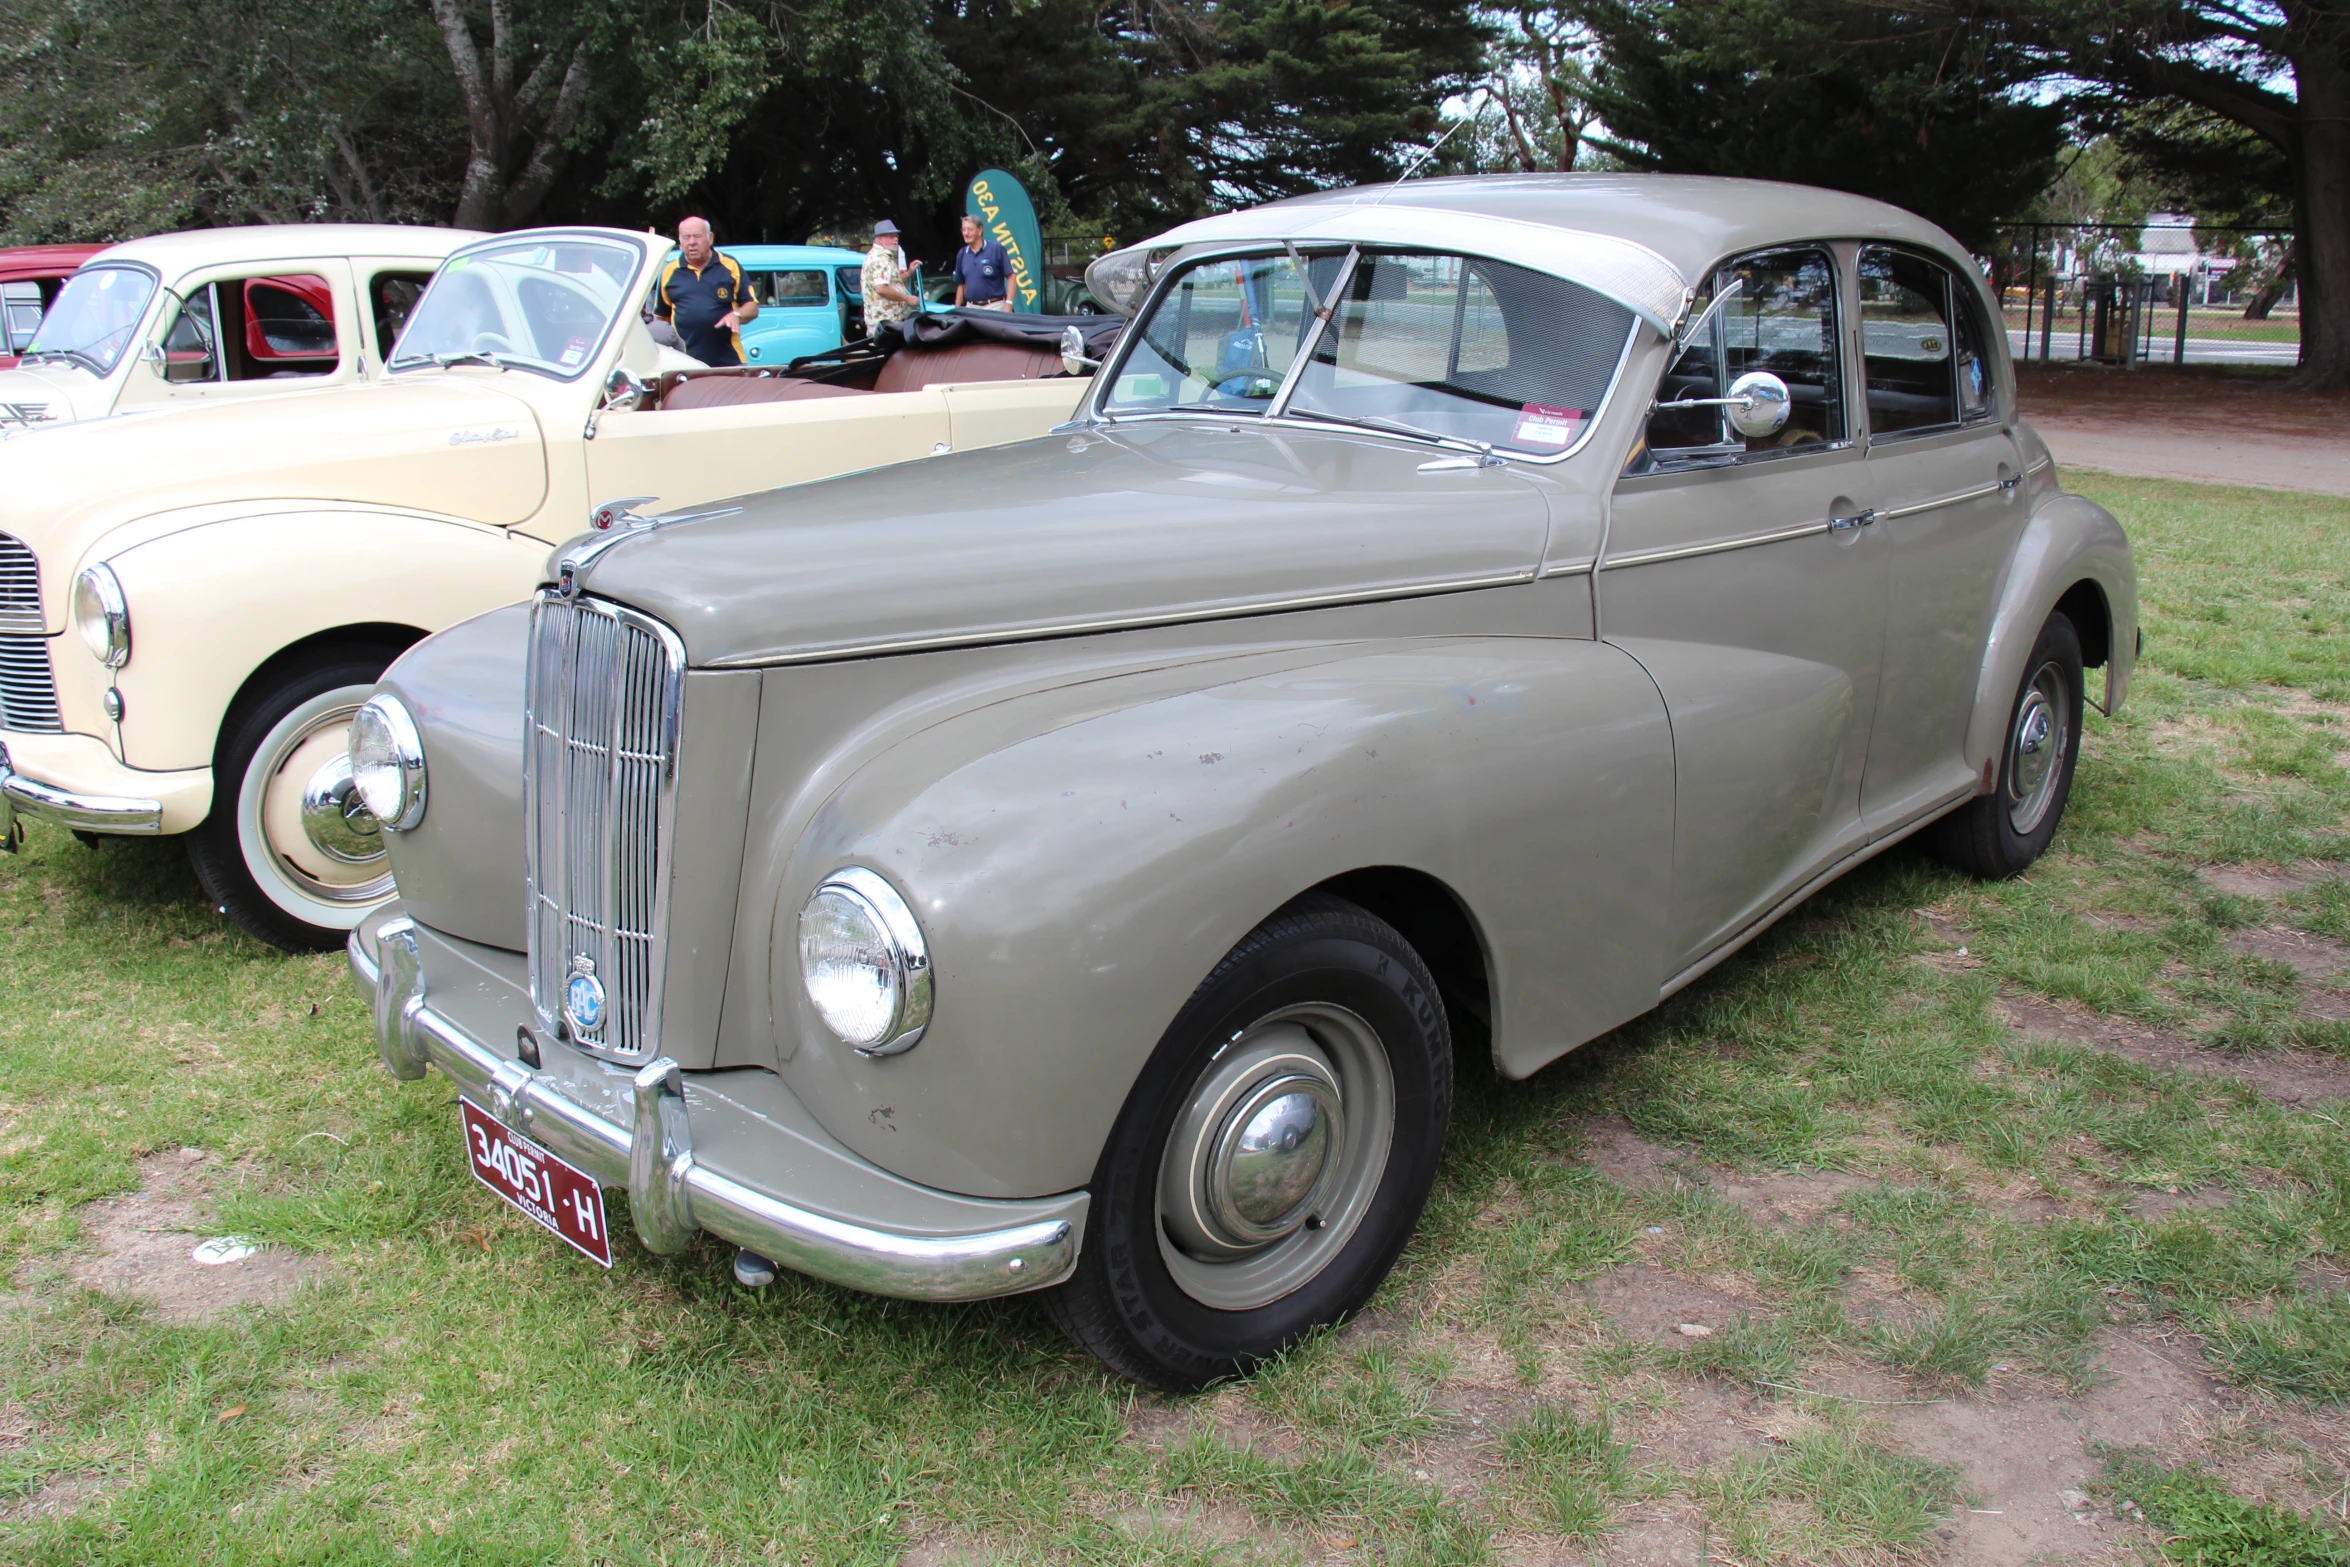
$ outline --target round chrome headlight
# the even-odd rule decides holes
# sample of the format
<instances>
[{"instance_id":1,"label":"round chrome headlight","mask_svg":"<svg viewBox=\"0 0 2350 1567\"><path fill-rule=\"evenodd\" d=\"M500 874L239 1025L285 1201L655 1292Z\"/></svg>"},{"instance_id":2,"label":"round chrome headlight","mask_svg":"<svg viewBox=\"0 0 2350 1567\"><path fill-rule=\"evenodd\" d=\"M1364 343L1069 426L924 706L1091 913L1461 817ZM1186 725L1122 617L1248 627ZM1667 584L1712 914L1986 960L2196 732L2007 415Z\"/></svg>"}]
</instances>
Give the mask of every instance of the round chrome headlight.
<instances>
[{"instance_id":1,"label":"round chrome headlight","mask_svg":"<svg viewBox=\"0 0 2350 1567\"><path fill-rule=\"evenodd\" d=\"M103 563L86 568L76 580L72 603L72 615L75 626L93 656L109 668L119 668L127 663L131 652L130 622L126 596L114 572Z\"/></svg>"},{"instance_id":2,"label":"round chrome headlight","mask_svg":"<svg viewBox=\"0 0 2350 1567\"><path fill-rule=\"evenodd\" d=\"M378 694L365 703L351 719L348 741L353 783L369 811L383 828L397 832L416 827L424 817L426 805L426 767L420 734L412 716L398 698Z\"/></svg>"},{"instance_id":3,"label":"round chrome headlight","mask_svg":"<svg viewBox=\"0 0 2350 1567\"><path fill-rule=\"evenodd\" d=\"M801 911L798 935L804 986L821 1019L840 1039L868 1057L895 1054L917 1043L931 1015L932 980L925 940L910 908L882 876L862 867L848 867L832 874L818 887Z\"/></svg>"}]
</instances>

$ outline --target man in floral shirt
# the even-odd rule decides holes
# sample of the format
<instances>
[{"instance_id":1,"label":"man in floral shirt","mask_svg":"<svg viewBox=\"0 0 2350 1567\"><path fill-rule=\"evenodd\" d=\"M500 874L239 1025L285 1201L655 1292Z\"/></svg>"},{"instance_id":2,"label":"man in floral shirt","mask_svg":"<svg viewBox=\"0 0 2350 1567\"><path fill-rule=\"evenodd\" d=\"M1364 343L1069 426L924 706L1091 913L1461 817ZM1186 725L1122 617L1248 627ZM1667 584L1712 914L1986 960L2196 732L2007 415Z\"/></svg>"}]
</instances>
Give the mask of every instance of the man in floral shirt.
<instances>
[{"instance_id":1,"label":"man in floral shirt","mask_svg":"<svg viewBox=\"0 0 2350 1567\"><path fill-rule=\"evenodd\" d=\"M917 313L921 303L908 286L914 263L901 256L899 230L892 220L883 219L876 224L873 245L863 261L861 286L866 327L869 335L884 325L903 320Z\"/></svg>"}]
</instances>

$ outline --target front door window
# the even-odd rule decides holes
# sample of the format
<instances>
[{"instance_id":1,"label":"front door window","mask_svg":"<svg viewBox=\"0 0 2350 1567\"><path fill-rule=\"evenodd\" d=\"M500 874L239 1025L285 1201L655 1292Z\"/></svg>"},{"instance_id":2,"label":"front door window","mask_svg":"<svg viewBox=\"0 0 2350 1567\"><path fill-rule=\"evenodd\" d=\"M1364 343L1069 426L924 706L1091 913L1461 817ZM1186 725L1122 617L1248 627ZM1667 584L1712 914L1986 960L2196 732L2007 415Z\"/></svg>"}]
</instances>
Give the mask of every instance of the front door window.
<instances>
[{"instance_id":1,"label":"front door window","mask_svg":"<svg viewBox=\"0 0 2350 1567\"><path fill-rule=\"evenodd\" d=\"M1628 472L1777 454L1839 443L1849 438L1838 349L1835 271L1827 251L1809 247L1742 256L1716 271L1708 298L1737 289L1708 325L1677 357L1663 378L1643 442L1635 448ZM1792 401L1788 421L1775 435L1753 437L1738 434L1715 399L1726 397L1738 378L1749 371L1767 371L1785 383Z\"/></svg>"},{"instance_id":2,"label":"front door window","mask_svg":"<svg viewBox=\"0 0 2350 1567\"><path fill-rule=\"evenodd\" d=\"M166 331L162 344L164 380L173 385L198 385L221 380L222 359L218 336L214 286L201 285L183 300Z\"/></svg>"}]
</instances>

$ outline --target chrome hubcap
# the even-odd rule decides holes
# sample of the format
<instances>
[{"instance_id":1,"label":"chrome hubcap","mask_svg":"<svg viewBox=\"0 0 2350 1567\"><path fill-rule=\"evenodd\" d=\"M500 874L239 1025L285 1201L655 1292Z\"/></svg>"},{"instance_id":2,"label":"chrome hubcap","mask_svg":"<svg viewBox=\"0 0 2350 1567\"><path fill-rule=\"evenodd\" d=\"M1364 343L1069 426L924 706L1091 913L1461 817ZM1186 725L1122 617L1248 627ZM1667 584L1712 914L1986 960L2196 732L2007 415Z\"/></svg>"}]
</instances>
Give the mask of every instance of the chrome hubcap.
<instances>
[{"instance_id":1,"label":"chrome hubcap","mask_svg":"<svg viewBox=\"0 0 2350 1567\"><path fill-rule=\"evenodd\" d=\"M300 806L303 831L309 842L333 860L352 865L367 864L384 854L380 826L355 789L348 752L333 756L315 771L303 791Z\"/></svg>"},{"instance_id":2,"label":"chrome hubcap","mask_svg":"<svg viewBox=\"0 0 2350 1567\"><path fill-rule=\"evenodd\" d=\"M1275 1300L1311 1279L1345 1243L1375 1194L1393 1132L1393 1085L1383 1046L1362 1019L1335 1006L1288 1008L1242 1031L1208 1064L1170 1135L1161 1167L1158 1204L1162 1256L1184 1291L1212 1308L1240 1310Z\"/></svg>"},{"instance_id":3,"label":"chrome hubcap","mask_svg":"<svg viewBox=\"0 0 2350 1567\"><path fill-rule=\"evenodd\" d=\"M2052 803L2060 766L2069 738L2069 710L2062 669L2053 662L2036 670L2017 709L2007 761L2007 794L2011 826L2020 834L2029 834L2041 824Z\"/></svg>"}]
</instances>

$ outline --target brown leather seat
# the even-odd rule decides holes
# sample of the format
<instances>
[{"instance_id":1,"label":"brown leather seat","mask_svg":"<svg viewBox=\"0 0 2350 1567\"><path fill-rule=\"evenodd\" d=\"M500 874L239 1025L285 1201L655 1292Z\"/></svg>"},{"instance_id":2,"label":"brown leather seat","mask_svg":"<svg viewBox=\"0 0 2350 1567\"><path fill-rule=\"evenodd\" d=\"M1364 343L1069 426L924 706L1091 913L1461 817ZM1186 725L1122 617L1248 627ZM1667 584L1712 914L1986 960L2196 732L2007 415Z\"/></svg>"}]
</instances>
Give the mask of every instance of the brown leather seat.
<instances>
[{"instance_id":1,"label":"brown leather seat","mask_svg":"<svg viewBox=\"0 0 2350 1567\"><path fill-rule=\"evenodd\" d=\"M934 350L901 350L891 355L880 371L873 390L880 393L911 391L937 384L1031 379L1066 373L1057 349L1027 349L1010 343L974 342Z\"/></svg>"},{"instance_id":2,"label":"brown leather seat","mask_svg":"<svg viewBox=\"0 0 2350 1567\"><path fill-rule=\"evenodd\" d=\"M863 390L774 375L709 374L688 376L675 385L660 402L664 411L872 395Z\"/></svg>"}]
</instances>

